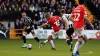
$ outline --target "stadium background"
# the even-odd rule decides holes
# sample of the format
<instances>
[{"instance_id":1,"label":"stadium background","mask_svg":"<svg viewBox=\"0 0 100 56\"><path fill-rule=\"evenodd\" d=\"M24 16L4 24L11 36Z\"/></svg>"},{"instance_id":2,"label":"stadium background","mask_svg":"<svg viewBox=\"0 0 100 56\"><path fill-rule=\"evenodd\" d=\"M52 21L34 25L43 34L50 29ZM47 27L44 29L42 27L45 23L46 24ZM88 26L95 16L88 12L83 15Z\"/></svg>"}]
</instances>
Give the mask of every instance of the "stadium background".
<instances>
[{"instance_id":1,"label":"stadium background","mask_svg":"<svg viewBox=\"0 0 100 56\"><path fill-rule=\"evenodd\" d=\"M38 28L36 27L46 22L47 21L46 18L44 18L46 12L51 14L52 15L59 15L60 13L59 14L60 9L64 8L65 10L66 8L66 14L70 14L73 8L77 6L78 5L74 2L76 1L78 4L77 0L4 0L0 0L0 56L2 55L3 56L34 56L32 55L39 56L64 56L68 55L66 56L71 56L71 51L70 53L67 45L66 46L65 40L55 40L56 45L58 50L56 51L49 51L49 45L47 44L44 48L38 49L37 46L38 46L35 41L31 40L28 40L28 43L32 43L33 47L33 50L31 51L27 51L27 49L24 49L20 48L21 44L23 44L21 40L9 40L10 35L11 36L15 38L13 39L21 39L20 36L20 32L22 31L18 30L15 29L22 29L20 22L21 16L21 12L26 12L29 17L31 17L34 23L36 29ZM85 0L85 5L87 9L88 13L88 18L93 25L94 25L95 31L93 29L92 31L93 33L88 34L92 36L90 37L94 37L91 35L96 31L98 31L95 34L98 39L100 39L100 0ZM99 46L100 40L89 40L88 43L85 44L84 47L81 48L81 54L82 52L81 56L100 56L100 44ZM87 24L85 24L85 28L86 30L90 30L90 33L91 31L91 27ZM51 29L51 27L49 26L47 26L43 29ZM5 33L6 33L7 39L6 38L4 34ZM61 23L61 25L64 30L64 27ZM65 44L62 44L63 43ZM40 53L37 53L38 52ZM45 53L46 52L48 53ZM52 54L49 54L50 53Z\"/></svg>"},{"instance_id":2,"label":"stadium background","mask_svg":"<svg viewBox=\"0 0 100 56\"><path fill-rule=\"evenodd\" d=\"M64 8L66 10L66 14L70 14L73 8L75 8L78 4L78 2L77 1L79 0L4 0L0 0L0 29L3 30L8 29L10 32L10 30L15 31L14 29L22 29L22 26L20 22L21 16L21 12L26 12L29 17L31 17L31 18L33 21L35 27L37 30L37 26L39 26L47 21L45 17L44 19L45 13L48 13L52 15L60 15L59 10L60 12L60 9ZM96 30L100 30L100 0L85 0L85 5L87 9L88 13L88 18L93 25L94 25L94 29ZM87 30L91 30L91 27L87 24L85 24L85 29ZM43 28L45 29L51 29L51 26L47 26L45 27ZM64 28L64 27L62 23L61 26L63 30ZM75 1L77 2L76 4ZM16 32L18 32L17 30Z\"/></svg>"}]
</instances>

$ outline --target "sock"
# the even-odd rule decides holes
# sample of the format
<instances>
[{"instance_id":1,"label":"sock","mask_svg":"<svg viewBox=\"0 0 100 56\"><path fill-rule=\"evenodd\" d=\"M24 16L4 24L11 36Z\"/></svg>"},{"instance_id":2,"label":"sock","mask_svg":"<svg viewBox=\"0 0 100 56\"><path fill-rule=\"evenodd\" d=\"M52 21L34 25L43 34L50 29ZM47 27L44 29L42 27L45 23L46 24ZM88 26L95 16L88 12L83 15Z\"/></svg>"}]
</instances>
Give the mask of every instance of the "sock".
<instances>
[{"instance_id":1,"label":"sock","mask_svg":"<svg viewBox=\"0 0 100 56\"><path fill-rule=\"evenodd\" d=\"M81 43L77 41L74 48L73 53L75 54L78 50L78 49L82 47L82 46L85 42L83 39Z\"/></svg>"},{"instance_id":2,"label":"sock","mask_svg":"<svg viewBox=\"0 0 100 56\"><path fill-rule=\"evenodd\" d=\"M39 38L37 37L33 38L38 42L40 42Z\"/></svg>"},{"instance_id":3,"label":"sock","mask_svg":"<svg viewBox=\"0 0 100 56\"><path fill-rule=\"evenodd\" d=\"M26 44L26 37L24 35L22 38L24 43Z\"/></svg>"},{"instance_id":4,"label":"sock","mask_svg":"<svg viewBox=\"0 0 100 56\"><path fill-rule=\"evenodd\" d=\"M51 43L52 48L56 48L55 47L53 40L50 40L50 45Z\"/></svg>"},{"instance_id":5,"label":"sock","mask_svg":"<svg viewBox=\"0 0 100 56\"><path fill-rule=\"evenodd\" d=\"M83 39L82 42L79 47L79 48L82 47L85 42Z\"/></svg>"},{"instance_id":6,"label":"sock","mask_svg":"<svg viewBox=\"0 0 100 56\"><path fill-rule=\"evenodd\" d=\"M48 41L49 40L45 40L44 43L47 43Z\"/></svg>"},{"instance_id":7,"label":"sock","mask_svg":"<svg viewBox=\"0 0 100 56\"><path fill-rule=\"evenodd\" d=\"M77 50L78 51L80 44L81 43L77 41L74 48L73 53L74 54L76 54Z\"/></svg>"},{"instance_id":8,"label":"sock","mask_svg":"<svg viewBox=\"0 0 100 56\"><path fill-rule=\"evenodd\" d=\"M66 39L66 42L69 46L70 44L70 40L68 39Z\"/></svg>"},{"instance_id":9,"label":"sock","mask_svg":"<svg viewBox=\"0 0 100 56\"><path fill-rule=\"evenodd\" d=\"M70 35L70 42L72 42L72 37Z\"/></svg>"}]
</instances>

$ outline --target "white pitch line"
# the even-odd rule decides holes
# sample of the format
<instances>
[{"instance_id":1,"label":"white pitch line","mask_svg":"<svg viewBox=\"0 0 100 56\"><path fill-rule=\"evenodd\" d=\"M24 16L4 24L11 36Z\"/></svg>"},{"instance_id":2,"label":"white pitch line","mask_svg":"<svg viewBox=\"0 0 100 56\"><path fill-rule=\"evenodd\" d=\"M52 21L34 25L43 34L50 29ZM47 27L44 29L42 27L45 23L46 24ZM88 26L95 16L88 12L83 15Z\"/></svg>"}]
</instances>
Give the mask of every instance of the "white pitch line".
<instances>
[{"instance_id":1,"label":"white pitch line","mask_svg":"<svg viewBox=\"0 0 100 56\"><path fill-rule=\"evenodd\" d=\"M81 53L84 54L92 54L94 52L91 51L86 52L88 53Z\"/></svg>"}]
</instances>

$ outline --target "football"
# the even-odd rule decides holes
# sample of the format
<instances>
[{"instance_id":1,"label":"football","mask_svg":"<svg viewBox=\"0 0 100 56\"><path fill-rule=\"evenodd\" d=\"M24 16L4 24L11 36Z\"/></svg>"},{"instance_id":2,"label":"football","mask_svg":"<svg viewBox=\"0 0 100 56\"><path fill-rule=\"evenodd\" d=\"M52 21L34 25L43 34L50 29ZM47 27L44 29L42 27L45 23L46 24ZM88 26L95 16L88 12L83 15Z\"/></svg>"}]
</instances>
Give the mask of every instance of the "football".
<instances>
[{"instance_id":1,"label":"football","mask_svg":"<svg viewBox=\"0 0 100 56\"><path fill-rule=\"evenodd\" d=\"M27 46L28 50L30 50L32 49L32 44L28 44L28 48Z\"/></svg>"}]
</instances>

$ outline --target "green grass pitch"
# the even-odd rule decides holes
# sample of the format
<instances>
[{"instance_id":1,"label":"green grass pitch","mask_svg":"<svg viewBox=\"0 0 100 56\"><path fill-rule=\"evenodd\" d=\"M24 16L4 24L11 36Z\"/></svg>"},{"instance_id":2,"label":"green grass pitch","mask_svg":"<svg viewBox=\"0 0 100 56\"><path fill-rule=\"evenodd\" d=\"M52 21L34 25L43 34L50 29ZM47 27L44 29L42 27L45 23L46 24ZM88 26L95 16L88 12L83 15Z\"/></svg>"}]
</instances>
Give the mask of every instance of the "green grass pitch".
<instances>
[{"instance_id":1,"label":"green grass pitch","mask_svg":"<svg viewBox=\"0 0 100 56\"><path fill-rule=\"evenodd\" d=\"M40 48L38 48L38 43L34 40L27 40L27 43L31 43L33 46L32 50L28 50L27 48L21 48L21 47L23 44L22 40L11 40L5 39L7 40L1 39L0 42L0 56L71 56L71 52L69 51L69 47L66 43L65 40L54 40L55 45L57 50L51 50L51 47L49 43L48 43L44 46ZM84 43L84 47L83 45L81 49L80 47L80 56L100 56L100 40L89 40L85 45ZM76 41L74 39L74 45Z\"/></svg>"}]
</instances>

